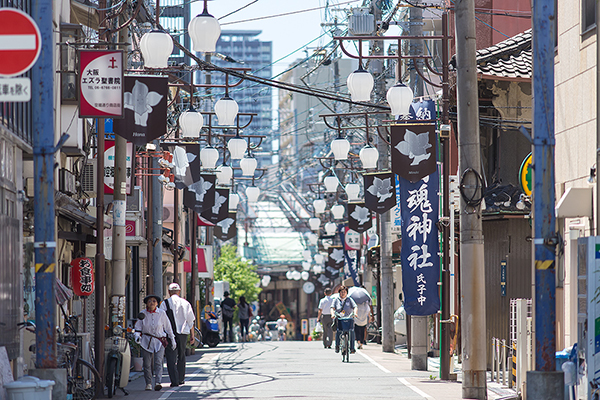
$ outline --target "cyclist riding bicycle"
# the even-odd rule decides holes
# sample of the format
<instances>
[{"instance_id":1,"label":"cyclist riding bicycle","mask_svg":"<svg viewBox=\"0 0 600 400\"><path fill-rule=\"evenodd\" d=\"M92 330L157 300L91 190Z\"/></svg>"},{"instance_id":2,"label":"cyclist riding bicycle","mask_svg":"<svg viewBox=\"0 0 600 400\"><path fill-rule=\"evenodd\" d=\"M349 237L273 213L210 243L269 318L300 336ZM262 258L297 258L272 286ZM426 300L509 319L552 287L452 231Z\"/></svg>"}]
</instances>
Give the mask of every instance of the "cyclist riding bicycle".
<instances>
[{"instance_id":1,"label":"cyclist riding bicycle","mask_svg":"<svg viewBox=\"0 0 600 400\"><path fill-rule=\"evenodd\" d=\"M286 340L286 331L288 322L284 314L281 314L279 319L276 322L277 329L278 333L278 336L279 340Z\"/></svg>"},{"instance_id":2,"label":"cyclist riding bicycle","mask_svg":"<svg viewBox=\"0 0 600 400\"><path fill-rule=\"evenodd\" d=\"M331 307L331 315L343 319L353 319L357 312L357 304L352 298L348 297L348 290L346 286L342 285L339 289L339 297L334 300ZM353 323L351 324L350 333L350 352L351 354L355 353L355 340ZM338 328L336 332L335 352L338 353L340 349L340 337L342 333L342 330Z\"/></svg>"}]
</instances>

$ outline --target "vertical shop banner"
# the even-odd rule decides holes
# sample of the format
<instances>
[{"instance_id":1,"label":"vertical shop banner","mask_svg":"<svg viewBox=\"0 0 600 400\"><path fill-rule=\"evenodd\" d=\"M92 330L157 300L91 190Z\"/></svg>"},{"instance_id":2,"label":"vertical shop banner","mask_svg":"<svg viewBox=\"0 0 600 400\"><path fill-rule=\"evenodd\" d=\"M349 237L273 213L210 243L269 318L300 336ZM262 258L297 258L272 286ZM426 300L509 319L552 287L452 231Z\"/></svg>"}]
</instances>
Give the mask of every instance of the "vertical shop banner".
<instances>
[{"instance_id":1,"label":"vertical shop banner","mask_svg":"<svg viewBox=\"0 0 600 400\"><path fill-rule=\"evenodd\" d=\"M437 149L437 140L434 124L397 124L391 126L392 172L411 182L416 182L436 171Z\"/></svg>"},{"instance_id":2,"label":"vertical shop banner","mask_svg":"<svg viewBox=\"0 0 600 400\"><path fill-rule=\"evenodd\" d=\"M227 218L223 220L218 222L214 227L214 233L216 237L223 241L229 240L237 236L236 217L236 212L230 212Z\"/></svg>"},{"instance_id":3,"label":"vertical shop banner","mask_svg":"<svg viewBox=\"0 0 600 400\"><path fill-rule=\"evenodd\" d=\"M440 271L438 231L437 226L439 211L439 200L438 196L439 186L439 173L436 172L415 183L400 177L400 199L402 218L402 246L401 251L404 304L407 315L430 315L436 313L440 308L440 303L438 283Z\"/></svg>"},{"instance_id":4,"label":"vertical shop banner","mask_svg":"<svg viewBox=\"0 0 600 400\"><path fill-rule=\"evenodd\" d=\"M207 220L213 223L217 223L223 220L228 217L229 201L229 189L223 188L217 188L215 192L213 204L211 207L208 203L206 207L203 207L204 211L203 210L202 216Z\"/></svg>"},{"instance_id":5,"label":"vertical shop banner","mask_svg":"<svg viewBox=\"0 0 600 400\"><path fill-rule=\"evenodd\" d=\"M382 173L363 174L364 184L365 206L372 211L379 214L382 214L394 207L396 204L396 191L394 174L391 172L380 172Z\"/></svg>"},{"instance_id":6,"label":"vertical shop banner","mask_svg":"<svg viewBox=\"0 0 600 400\"><path fill-rule=\"evenodd\" d=\"M175 166L172 171L175 177L174 183L178 189L182 189L199 180L201 165L199 156L200 150L200 144L187 144L180 146L173 146L169 148L173 155L173 163Z\"/></svg>"},{"instance_id":7,"label":"vertical shop banner","mask_svg":"<svg viewBox=\"0 0 600 400\"><path fill-rule=\"evenodd\" d=\"M347 207L348 213L348 227L358 233L362 233L366 231L371 228L372 224L372 218L371 211L366 207L364 203L348 203Z\"/></svg>"},{"instance_id":8,"label":"vertical shop banner","mask_svg":"<svg viewBox=\"0 0 600 400\"><path fill-rule=\"evenodd\" d=\"M79 50L79 58L80 62L79 71L79 117L100 118L123 118L124 97L123 58L123 50Z\"/></svg>"},{"instance_id":9,"label":"vertical shop banner","mask_svg":"<svg viewBox=\"0 0 600 400\"><path fill-rule=\"evenodd\" d=\"M165 134L167 125L167 109L168 77L156 76L125 76L124 81L124 118L119 120L114 120L114 132L120 136L137 145L143 145Z\"/></svg>"},{"instance_id":10,"label":"vertical shop banner","mask_svg":"<svg viewBox=\"0 0 600 400\"><path fill-rule=\"evenodd\" d=\"M204 211L214 206L215 196L216 191L215 187L216 181L216 175L212 174L198 174L198 180L184 189L184 196L183 201L185 206L191 209L204 217Z\"/></svg>"},{"instance_id":11,"label":"vertical shop banner","mask_svg":"<svg viewBox=\"0 0 600 400\"><path fill-rule=\"evenodd\" d=\"M340 269L344 268L345 262L345 258L344 251L342 246L330 246L328 249L328 256L326 264L325 273L328 278L334 279L340 275Z\"/></svg>"},{"instance_id":12,"label":"vertical shop banner","mask_svg":"<svg viewBox=\"0 0 600 400\"><path fill-rule=\"evenodd\" d=\"M431 121L436 121L436 104L434 100L419 100L421 101L411 103L410 109L409 110L410 120Z\"/></svg>"},{"instance_id":13,"label":"vertical shop banner","mask_svg":"<svg viewBox=\"0 0 600 400\"><path fill-rule=\"evenodd\" d=\"M360 284L358 277L358 265L360 250L359 252L362 234L359 234L348 227L338 229L341 243L344 243L343 250L345 262L344 275L344 279L351 277L353 280L355 286L359 286ZM354 236L356 240L348 240L348 236ZM356 245L352 243L356 241Z\"/></svg>"},{"instance_id":14,"label":"vertical shop banner","mask_svg":"<svg viewBox=\"0 0 600 400\"><path fill-rule=\"evenodd\" d=\"M71 265L71 283L74 293L78 296L90 296L94 291L95 286L94 277L94 270L92 260L84 257L73 259Z\"/></svg>"},{"instance_id":15,"label":"vertical shop banner","mask_svg":"<svg viewBox=\"0 0 600 400\"><path fill-rule=\"evenodd\" d=\"M115 158L115 140L105 140L104 166L104 194L114 194ZM131 195L131 191L132 185L131 186L132 169L133 149L133 145L131 142L127 142L126 153L126 191L127 195Z\"/></svg>"}]
</instances>

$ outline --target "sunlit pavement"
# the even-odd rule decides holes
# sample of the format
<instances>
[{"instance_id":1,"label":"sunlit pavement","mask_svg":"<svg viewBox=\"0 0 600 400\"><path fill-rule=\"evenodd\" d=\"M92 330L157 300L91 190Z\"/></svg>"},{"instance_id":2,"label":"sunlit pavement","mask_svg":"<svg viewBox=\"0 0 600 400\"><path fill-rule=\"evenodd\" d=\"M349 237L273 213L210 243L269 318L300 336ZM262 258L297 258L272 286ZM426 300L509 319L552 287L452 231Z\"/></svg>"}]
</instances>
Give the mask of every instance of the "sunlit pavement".
<instances>
[{"instance_id":1,"label":"sunlit pavement","mask_svg":"<svg viewBox=\"0 0 600 400\"><path fill-rule=\"evenodd\" d=\"M383 353L379 344L369 344L350 357L350 363L342 363L341 356L330 349L323 349L321 342L269 342L221 344L214 349L204 348L187 358L186 383L180 387L170 388L166 367L163 374L163 388L160 392L144 390L145 382L141 373L132 374L132 380L127 388L130 394L127 399L167 399L172 400L195 399L279 399L291 398L316 399L382 399L399 398L408 400L417 399L440 399L448 400L461 399L462 390L459 371L457 382L440 381L437 367L439 359L429 360L429 371L411 371L411 360L406 357L405 351L400 350L395 353ZM515 391L488 382L488 399L514 399ZM116 398L124 396L119 392Z\"/></svg>"}]
</instances>

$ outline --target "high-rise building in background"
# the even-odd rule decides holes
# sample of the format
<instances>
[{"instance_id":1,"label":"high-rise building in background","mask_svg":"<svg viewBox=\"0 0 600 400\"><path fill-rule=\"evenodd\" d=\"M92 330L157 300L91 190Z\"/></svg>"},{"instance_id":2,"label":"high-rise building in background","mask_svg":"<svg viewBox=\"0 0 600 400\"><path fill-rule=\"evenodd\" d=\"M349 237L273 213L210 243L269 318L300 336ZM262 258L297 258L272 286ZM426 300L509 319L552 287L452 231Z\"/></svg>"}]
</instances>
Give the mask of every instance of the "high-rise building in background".
<instances>
[{"instance_id":1,"label":"high-rise building in background","mask_svg":"<svg viewBox=\"0 0 600 400\"><path fill-rule=\"evenodd\" d=\"M160 23L165 30L171 35L173 39L177 41L183 46L188 49L191 47L190 42L190 37L187 33L187 27L189 23L191 13L190 2L185 0L161 0L160 5ZM169 59L169 64L176 65L184 63L189 65L190 59L178 48L175 45L173 51ZM189 80L189 77L184 77L184 79Z\"/></svg>"},{"instance_id":2,"label":"high-rise building in background","mask_svg":"<svg viewBox=\"0 0 600 400\"><path fill-rule=\"evenodd\" d=\"M238 67L251 69L248 73L257 76L270 79L272 75L272 42L261 41L256 37L262 32L258 30L223 30L217 43L215 52L211 58L211 62L219 67L232 68ZM244 80L240 85L230 89L229 94L239 105L239 113L256 113L250 125L244 130L244 134L263 135L267 137L263 140L260 147L253 155L257 158L259 167L267 167L273 163L273 103L271 87ZM211 73L212 84L225 84L225 74L219 73ZM213 102L217 100L224 95L224 88L212 88ZM205 83L205 77L203 72L197 76L197 83ZM234 77L229 77L229 84L235 83L239 80ZM241 124L247 123L248 118L240 118ZM259 141L253 140L251 143L255 144Z\"/></svg>"}]
</instances>

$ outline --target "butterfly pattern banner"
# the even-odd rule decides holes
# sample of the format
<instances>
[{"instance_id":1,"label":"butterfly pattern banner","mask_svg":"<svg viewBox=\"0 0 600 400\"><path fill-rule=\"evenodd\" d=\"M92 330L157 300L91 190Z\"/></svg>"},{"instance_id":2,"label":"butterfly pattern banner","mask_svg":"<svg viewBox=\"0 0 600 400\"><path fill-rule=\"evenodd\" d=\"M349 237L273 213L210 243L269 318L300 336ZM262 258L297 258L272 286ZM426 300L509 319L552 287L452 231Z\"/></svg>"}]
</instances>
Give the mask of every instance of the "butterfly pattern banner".
<instances>
[{"instance_id":1,"label":"butterfly pattern banner","mask_svg":"<svg viewBox=\"0 0 600 400\"><path fill-rule=\"evenodd\" d=\"M227 218L229 213L229 189L225 188L217 188L215 191L214 199L212 207L204 207L204 211L201 216L213 223L217 223Z\"/></svg>"},{"instance_id":2,"label":"butterfly pattern banner","mask_svg":"<svg viewBox=\"0 0 600 400\"><path fill-rule=\"evenodd\" d=\"M438 285L440 270L438 231L437 225L439 213L439 174L436 169L434 173L415 183L400 177L400 198L402 225L402 242L401 253L404 306L407 314L424 316L437 313L440 308L439 290Z\"/></svg>"},{"instance_id":3,"label":"butterfly pattern banner","mask_svg":"<svg viewBox=\"0 0 600 400\"><path fill-rule=\"evenodd\" d=\"M398 124L391 126L391 134L392 172L411 182L416 182L436 171L437 167L437 139L434 124Z\"/></svg>"},{"instance_id":4,"label":"butterfly pattern banner","mask_svg":"<svg viewBox=\"0 0 600 400\"><path fill-rule=\"evenodd\" d=\"M366 207L364 203L348 203L347 207L348 213L348 227L353 230L359 233L363 233L372 227L372 220L371 211Z\"/></svg>"},{"instance_id":5,"label":"butterfly pattern banner","mask_svg":"<svg viewBox=\"0 0 600 400\"><path fill-rule=\"evenodd\" d=\"M124 81L124 119L114 119L113 124L114 132L120 136L125 138L136 145L143 145L165 134L167 127L167 108L168 78L156 76L125 76Z\"/></svg>"},{"instance_id":6,"label":"butterfly pattern banner","mask_svg":"<svg viewBox=\"0 0 600 400\"><path fill-rule=\"evenodd\" d=\"M212 174L199 174L198 180L188 186L184 191L183 201L185 206L191 209L201 215L203 215L204 211L214 206L215 196L216 175Z\"/></svg>"},{"instance_id":7,"label":"butterfly pattern banner","mask_svg":"<svg viewBox=\"0 0 600 400\"><path fill-rule=\"evenodd\" d=\"M224 219L215 224L214 229L214 233L215 237L223 241L229 240L237 236L236 217L236 212L230 212L227 218Z\"/></svg>"},{"instance_id":8,"label":"butterfly pattern banner","mask_svg":"<svg viewBox=\"0 0 600 400\"><path fill-rule=\"evenodd\" d=\"M393 208L396 204L396 197L395 178L393 172L383 172L381 173L363 174L364 184L365 206L372 211L377 213L382 214Z\"/></svg>"}]
</instances>

